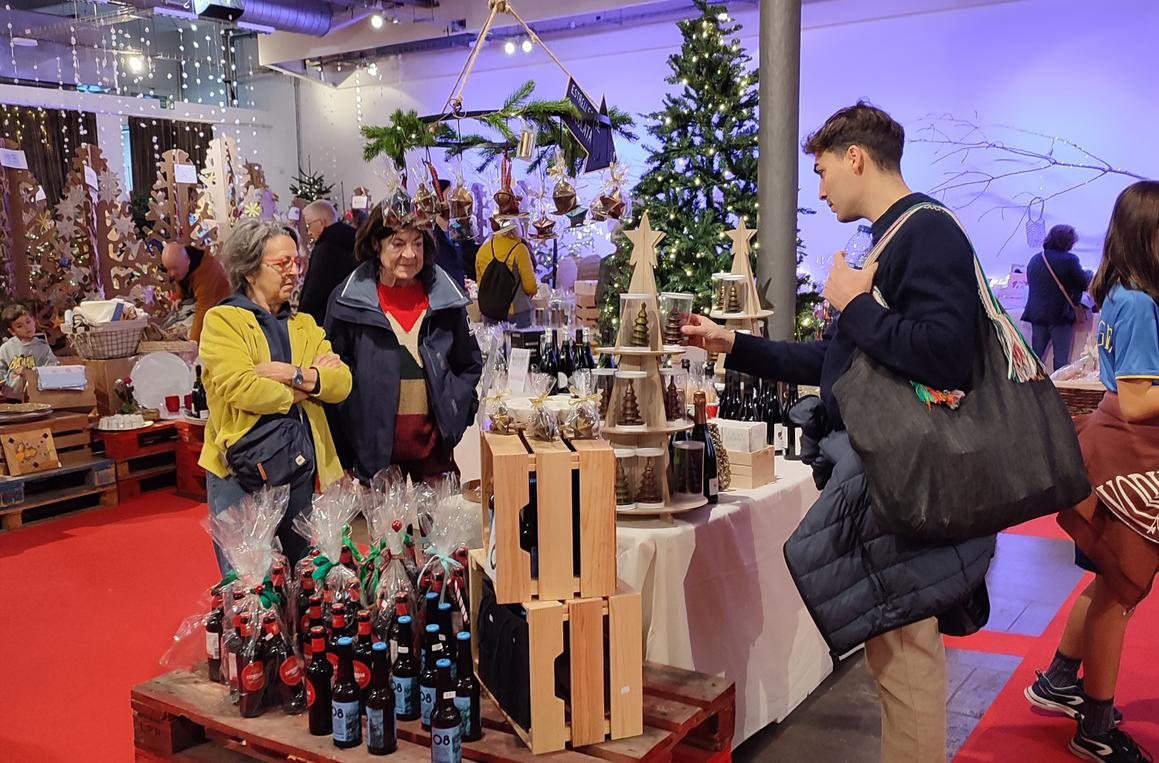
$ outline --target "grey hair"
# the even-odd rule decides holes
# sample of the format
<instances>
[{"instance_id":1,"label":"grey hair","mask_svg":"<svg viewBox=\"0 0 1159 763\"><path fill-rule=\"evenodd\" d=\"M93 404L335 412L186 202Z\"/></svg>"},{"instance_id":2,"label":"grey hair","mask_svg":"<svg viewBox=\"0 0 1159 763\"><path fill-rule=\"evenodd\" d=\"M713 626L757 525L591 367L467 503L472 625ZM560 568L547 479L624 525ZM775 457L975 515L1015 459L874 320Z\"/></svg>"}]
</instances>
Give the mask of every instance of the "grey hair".
<instances>
[{"instance_id":1,"label":"grey hair","mask_svg":"<svg viewBox=\"0 0 1159 763\"><path fill-rule=\"evenodd\" d=\"M317 200L307 205L303 210L303 217L316 217L322 219L329 224L333 224L339 221L339 214L334 204L326 200Z\"/></svg>"},{"instance_id":2,"label":"grey hair","mask_svg":"<svg viewBox=\"0 0 1159 763\"><path fill-rule=\"evenodd\" d=\"M273 239L279 236L288 236L282 223L276 221L254 219L244 219L235 226L221 251L220 260L234 291L245 291L249 285L245 277L260 269L266 245Z\"/></svg>"}]
</instances>

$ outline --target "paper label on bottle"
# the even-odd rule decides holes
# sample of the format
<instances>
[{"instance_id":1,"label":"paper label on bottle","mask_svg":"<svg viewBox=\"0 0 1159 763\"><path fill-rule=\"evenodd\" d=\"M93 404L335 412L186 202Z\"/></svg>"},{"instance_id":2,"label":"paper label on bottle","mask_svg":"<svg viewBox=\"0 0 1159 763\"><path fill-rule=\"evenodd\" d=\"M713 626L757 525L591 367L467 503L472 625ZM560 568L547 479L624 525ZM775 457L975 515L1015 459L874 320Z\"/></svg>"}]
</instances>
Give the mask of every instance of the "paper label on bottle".
<instances>
[{"instance_id":1,"label":"paper label on bottle","mask_svg":"<svg viewBox=\"0 0 1159 763\"><path fill-rule=\"evenodd\" d=\"M263 662L259 661L253 661L247 665L242 669L240 679L242 688L248 692L257 692L262 690L265 685L265 667Z\"/></svg>"},{"instance_id":2,"label":"paper label on bottle","mask_svg":"<svg viewBox=\"0 0 1159 763\"><path fill-rule=\"evenodd\" d=\"M285 659L279 669L279 675L283 683L288 686L297 686L301 681L303 677L303 673L302 664L294 654Z\"/></svg>"},{"instance_id":3,"label":"paper label on bottle","mask_svg":"<svg viewBox=\"0 0 1159 763\"><path fill-rule=\"evenodd\" d=\"M307 680L306 683L307 707L312 707L316 698L316 693L313 685L311 681Z\"/></svg>"},{"instance_id":4,"label":"paper label on bottle","mask_svg":"<svg viewBox=\"0 0 1159 763\"><path fill-rule=\"evenodd\" d=\"M207 658L211 660L219 660L221 656L221 643L220 634L207 631L205 633Z\"/></svg>"},{"instance_id":5,"label":"paper label on bottle","mask_svg":"<svg viewBox=\"0 0 1159 763\"><path fill-rule=\"evenodd\" d=\"M460 733L463 738L471 735L470 723L471 715L471 697L455 696L454 703L461 716Z\"/></svg>"},{"instance_id":6,"label":"paper label on bottle","mask_svg":"<svg viewBox=\"0 0 1159 763\"><path fill-rule=\"evenodd\" d=\"M338 670L339 664L339 660L338 655L333 652L328 652L327 657L328 660L331 664L336 675Z\"/></svg>"},{"instance_id":7,"label":"paper label on bottle","mask_svg":"<svg viewBox=\"0 0 1159 763\"><path fill-rule=\"evenodd\" d=\"M432 729L431 742L432 763L461 763L462 758L461 745L461 733L459 726L449 729Z\"/></svg>"},{"instance_id":8,"label":"paper label on bottle","mask_svg":"<svg viewBox=\"0 0 1159 763\"><path fill-rule=\"evenodd\" d=\"M718 488L719 482L717 477L713 477L708 480L708 490L707 497L717 496L720 493Z\"/></svg>"},{"instance_id":9,"label":"paper label on bottle","mask_svg":"<svg viewBox=\"0 0 1159 763\"><path fill-rule=\"evenodd\" d=\"M365 689L369 686L370 680L370 670L365 664L359 661L355 660L353 664L354 668L355 681L361 689Z\"/></svg>"},{"instance_id":10,"label":"paper label on bottle","mask_svg":"<svg viewBox=\"0 0 1159 763\"><path fill-rule=\"evenodd\" d=\"M396 736L394 731L396 719L393 714L388 716L383 709L367 708L368 747L380 749L386 745L388 723L391 730L390 737Z\"/></svg>"},{"instance_id":11,"label":"paper label on bottle","mask_svg":"<svg viewBox=\"0 0 1159 763\"><path fill-rule=\"evenodd\" d=\"M237 654L230 651L227 663L229 667L228 673L230 688L236 690L238 687L238 669Z\"/></svg>"},{"instance_id":12,"label":"paper label on bottle","mask_svg":"<svg viewBox=\"0 0 1159 763\"><path fill-rule=\"evenodd\" d=\"M436 696L436 691L434 687L420 686L420 696L421 716L422 724L425 726L430 724L430 719L434 709Z\"/></svg>"},{"instance_id":13,"label":"paper label on bottle","mask_svg":"<svg viewBox=\"0 0 1159 763\"><path fill-rule=\"evenodd\" d=\"M407 716L413 714L415 708L417 679L413 677L401 677L394 674L392 681L395 698L396 716Z\"/></svg>"},{"instance_id":14,"label":"paper label on bottle","mask_svg":"<svg viewBox=\"0 0 1159 763\"><path fill-rule=\"evenodd\" d=\"M360 705L358 701L346 702L340 702L332 699L332 707L333 735L335 742L356 742L361 741L361 728Z\"/></svg>"}]
</instances>

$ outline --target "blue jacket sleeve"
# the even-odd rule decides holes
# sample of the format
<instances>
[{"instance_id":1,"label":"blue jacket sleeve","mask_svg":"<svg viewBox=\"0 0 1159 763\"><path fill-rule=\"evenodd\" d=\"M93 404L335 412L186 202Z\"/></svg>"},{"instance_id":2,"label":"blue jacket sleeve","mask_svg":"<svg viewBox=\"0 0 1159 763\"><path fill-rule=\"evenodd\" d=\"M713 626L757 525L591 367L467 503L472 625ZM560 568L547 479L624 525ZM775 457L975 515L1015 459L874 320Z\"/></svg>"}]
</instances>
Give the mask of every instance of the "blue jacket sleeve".
<instances>
[{"instance_id":1,"label":"blue jacket sleeve","mask_svg":"<svg viewBox=\"0 0 1159 763\"><path fill-rule=\"evenodd\" d=\"M775 341L747 334L737 333L732 351L726 356L725 365L726 369L784 382L807 385L820 385L822 368L829 339L806 343Z\"/></svg>"}]
</instances>

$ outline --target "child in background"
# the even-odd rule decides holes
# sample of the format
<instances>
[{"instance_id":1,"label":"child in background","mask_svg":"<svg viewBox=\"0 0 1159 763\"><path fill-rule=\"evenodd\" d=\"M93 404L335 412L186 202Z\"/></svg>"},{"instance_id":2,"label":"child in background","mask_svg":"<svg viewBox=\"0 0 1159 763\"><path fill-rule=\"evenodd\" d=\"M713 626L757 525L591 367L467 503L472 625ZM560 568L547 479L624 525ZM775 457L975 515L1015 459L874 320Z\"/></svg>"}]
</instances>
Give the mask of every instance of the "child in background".
<instances>
[{"instance_id":1,"label":"child in background","mask_svg":"<svg viewBox=\"0 0 1159 763\"><path fill-rule=\"evenodd\" d=\"M1100 309L1098 332L1100 377L1107 392L1095 413L1077 420L1079 439L1094 494L1080 505L1059 515L1058 522L1076 541L1076 564L1097 575L1072 608L1064 634L1052 663L1024 692L1028 700L1039 708L1076 718L1079 725L1068 749L1079 758L1114 763L1149 763L1153 758L1118 726L1123 716L1113 707L1125 633L1135 608L1149 593L1159 567L1159 492L1150 476L1159 460L1159 182L1146 181L1129 186L1117 199L1104 245L1103 260L1089 290Z\"/></svg>"},{"instance_id":2,"label":"child in background","mask_svg":"<svg viewBox=\"0 0 1159 763\"><path fill-rule=\"evenodd\" d=\"M48 343L43 336L37 334L35 320L28 308L21 304L12 304L5 308L0 315L0 320L12 336L0 346L0 379L3 385L3 392L6 397L21 400L23 396L26 372L31 369L43 366L56 366L58 362Z\"/></svg>"}]
</instances>

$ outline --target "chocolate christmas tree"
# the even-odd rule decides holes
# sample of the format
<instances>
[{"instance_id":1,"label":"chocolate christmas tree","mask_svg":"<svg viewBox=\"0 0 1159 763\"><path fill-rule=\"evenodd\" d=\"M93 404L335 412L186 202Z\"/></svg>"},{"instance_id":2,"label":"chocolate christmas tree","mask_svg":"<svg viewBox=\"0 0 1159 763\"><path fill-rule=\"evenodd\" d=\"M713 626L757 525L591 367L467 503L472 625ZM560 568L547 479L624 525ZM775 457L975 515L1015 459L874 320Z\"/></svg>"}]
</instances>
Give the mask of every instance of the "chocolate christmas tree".
<instances>
[{"instance_id":1,"label":"chocolate christmas tree","mask_svg":"<svg viewBox=\"0 0 1159 763\"><path fill-rule=\"evenodd\" d=\"M663 332L663 342L669 346L680 345L684 343L684 338L682 333L681 312L677 309L673 309L668 313Z\"/></svg>"},{"instance_id":2,"label":"chocolate christmas tree","mask_svg":"<svg viewBox=\"0 0 1159 763\"><path fill-rule=\"evenodd\" d=\"M625 505L630 504L634 501L631 492L631 488L621 459L617 459L617 467L615 487L617 505Z\"/></svg>"},{"instance_id":3,"label":"chocolate christmas tree","mask_svg":"<svg viewBox=\"0 0 1159 763\"><path fill-rule=\"evenodd\" d=\"M660 489L652 459L648 459L642 473L640 486L637 497L637 500L642 503L662 503L664 499Z\"/></svg>"},{"instance_id":4,"label":"chocolate christmas tree","mask_svg":"<svg viewBox=\"0 0 1159 763\"><path fill-rule=\"evenodd\" d=\"M646 348L650 346L650 340L646 302L642 301L638 312L634 320L633 328L631 338L631 347Z\"/></svg>"},{"instance_id":5,"label":"chocolate christmas tree","mask_svg":"<svg viewBox=\"0 0 1159 763\"><path fill-rule=\"evenodd\" d=\"M619 425L624 426L640 426L645 423L641 417L638 401L632 380L629 378L621 406L619 420Z\"/></svg>"},{"instance_id":6,"label":"chocolate christmas tree","mask_svg":"<svg viewBox=\"0 0 1159 763\"><path fill-rule=\"evenodd\" d=\"M727 281L724 312L729 313L737 313L741 312L741 307L735 281Z\"/></svg>"},{"instance_id":7,"label":"chocolate christmas tree","mask_svg":"<svg viewBox=\"0 0 1159 763\"><path fill-rule=\"evenodd\" d=\"M665 390L664 400L666 416L667 421L676 421L683 418L683 412L680 403L680 396L675 383L675 375L668 376L668 385Z\"/></svg>"}]
</instances>

